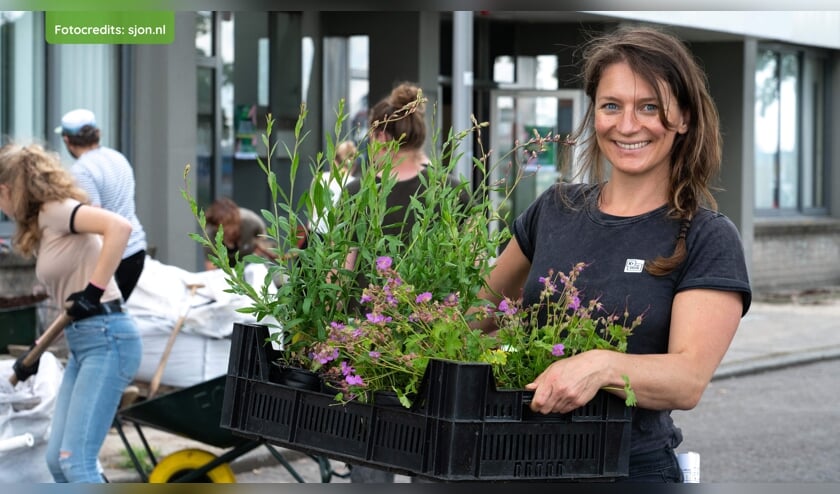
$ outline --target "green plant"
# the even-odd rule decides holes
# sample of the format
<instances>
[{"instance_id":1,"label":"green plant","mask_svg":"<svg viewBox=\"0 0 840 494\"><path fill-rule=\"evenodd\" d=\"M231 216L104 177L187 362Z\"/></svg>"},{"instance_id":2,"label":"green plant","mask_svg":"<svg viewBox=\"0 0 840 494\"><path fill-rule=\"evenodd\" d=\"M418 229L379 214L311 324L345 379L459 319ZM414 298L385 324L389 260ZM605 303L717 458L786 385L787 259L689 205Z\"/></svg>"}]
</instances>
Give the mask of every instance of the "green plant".
<instances>
[{"instance_id":1,"label":"green plant","mask_svg":"<svg viewBox=\"0 0 840 494\"><path fill-rule=\"evenodd\" d=\"M231 264L228 258L226 247L222 241L224 228L219 228L214 239L207 234L205 216L186 186L181 193L189 203L202 231L190 236L209 250L209 260L218 268L224 271L231 292L251 298L252 305L238 310L254 315L258 320L281 328L276 337L281 340L286 361L294 365L309 366L308 349L326 336L326 323L336 318L352 292L349 272L342 267L343 260L352 246L347 238L342 238L334 232L329 232L324 236L308 236L309 249L299 245L307 236L307 219L315 208L331 210L329 219L338 229L349 225L353 217L340 215L337 211L326 206L330 201L327 187L315 180L306 192L297 197L298 175L301 164L300 147L306 137L302 130L307 113L303 105L294 131L295 141L293 149L284 148L290 159L289 176L290 190L282 189L272 168L276 152L276 144L270 141L274 124L273 118L269 114L262 142L266 149L266 159L257 158L257 162L266 175L271 198L271 210L260 211L267 222L267 234L278 257L273 261L252 254ZM253 288L244 275L244 266L246 262L265 263L268 269L268 273L259 288ZM324 168L327 158L319 153L312 167L312 175L316 176ZM334 156L334 147L329 139L329 160ZM184 175L188 185L189 164Z\"/></svg>"},{"instance_id":2,"label":"green plant","mask_svg":"<svg viewBox=\"0 0 840 494\"><path fill-rule=\"evenodd\" d=\"M327 340L314 347L313 358L324 367L327 380L338 390L337 399L370 401L376 391L393 391L404 406L409 407L413 396L418 390L430 358L487 363L492 367L497 386L504 388L523 388L554 362L588 350L601 349L626 352L628 338L641 322L640 317L628 322L615 315L606 314L596 299L582 306L575 282L585 265L579 264L568 273L550 274L542 279L544 286L539 303L524 308L518 300L503 299L497 307L486 306L483 311L463 312L454 293L438 300L430 293L405 282L392 266L393 259L381 256L378 260L378 276L365 291L361 301L366 307L365 317L346 323L332 322ZM493 317L498 329L492 336L473 328L473 322L484 317ZM625 376L625 393L627 406L635 406L635 396L628 380Z\"/></svg>"},{"instance_id":3,"label":"green plant","mask_svg":"<svg viewBox=\"0 0 840 494\"><path fill-rule=\"evenodd\" d=\"M413 394L417 393L429 360L433 358L470 362L483 362L496 345L496 339L477 329L471 329L471 322L480 316L479 312L466 312L461 308L459 296L453 292L436 299L431 291L421 291L405 281L394 266L391 257L383 256L377 259L377 272L360 300L365 308L364 316L346 323L332 322L327 340L318 344L313 350L313 358L326 369L324 374L328 382L339 391L336 399L345 400L358 398L368 402L375 391L393 391L404 406L410 406Z\"/></svg>"},{"instance_id":4,"label":"green plant","mask_svg":"<svg viewBox=\"0 0 840 494\"><path fill-rule=\"evenodd\" d=\"M347 322L356 315L349 309L355 306L365 288L360 280L376 275L376 260L383 255L398 259L395 269L405 282L418 286L428 286L438 298L454 293L459 296L459 308L465 312L479 303L478 294L490 269L490 258L510 235L505 227L491 228L493 224L505 222L491 198L493 191L505 199L510 190L484 180L472 190L468 179L453 187L447 177L453 176L460 154L456 152L459 143L487 126L474 121L473 127L458 133L450 133L439 147L440 133L433 134L432 152L424 180L425 189L413 198L404 212L417 218L410 235L386 233L385 216L394 210L387 207L386 198L398 179L390 173L400 141L380 142L375 139L368 139L365 155L378 158L362 161L357 179L361 184L359 193L351 195L345 190L338 202L331 197L328 185L316 179L299 195L295 190L301 164L300 147L306 136L302 131L307 112L303 105L294 131L295 141L293 148L285 148L290 160L288 182L293 185L289 191L281 189L272 167L277 145L270 141L274 122L270 115L262 139L267 158L257 160L266 175L273 209L261 211L267 223L267 235L275 246L276 261L250 255L241 261L265 263L269 272L260 288L254 288L246 279L242 262L229 262L221 228L212 239L207 233L204 213L189 192L189 164L184 175L187 185L182 192L199 224L202 232L190 234L192 238L209 249L211 262L225 272L230 291L251 298L252 306L240 310L254 315L258 321L275 322L283 330L274 334L282 343L285 359L292 364L310 368L320 367L311 357L311 347L326 340L330 322ZM346 118L342 101L339 105L335 134L326 138L326 152L317 154L310 165L311 176L317 177L335 157L334 143L343 140L340 131ZM326 231L308 236L305 249L298 245L300 232L307 229L307 219L318 216L330 226ZM417 99L386 118L386 123L406 117L426 102L421 93ZM472 160L480 175L490 176L484 158ZM351 268L345 265L350 252L356 253L356 264Z\"/></svg>"},{"instance_id":5,"label":"green plant","mask_svg":"<svg viewBox=\"0 0 840 494\"><path fill-rule=\"evenodd\" d=\"M273 210L263 210L268 236L275 245L276 261L248 255L243 261L265 263L269 272L259 290L252 287L243 276L243 263L230 264L220 228L214 239L205 233L191 236L211 251L211 261L225 272L231 291L250 297L254 304L240 311L254 314L258 320L276 320L285 363L321 372L338 390L338 400L369 399L376 390L392 391L408 407L431 358L490 363L501 385L522 387L559 356L550 354L562 342L570 352L609 347L622 352L626 347L608 338L626 339L630 332L619 332L613 318L595 315L596 303L586 311L570 306L568 297L555 302L546 299L538 306L510 314L514 301L505 301L506 306L491 309L479 295L492 268L492 259L510 235L506 225L507 200L522 176L498 183L480 179L473 188L467 179L454 186L450 179L461 155L457 151L461 142L472 135L481 149L481 130L488 125L474 120L471 129L449 133L441 146L439 133L433 134L430 161L422 178L425 185L404 210L416 219L409 235L394 234L384 220L390 210L385 200L398 179L390 173L400 140L385 143L369 138L365 156L375 157L360 164L359 192L350 196L345 189L337 202L330 194L328 185L317 179L295 200L294 188L301 160L302 127L307 113L304 105L296 126L294 148L285 148L290 159L289 178L293 190L281 190L271 165L276 146L270 142L273 120L269 115L263 142L267 152L266 162L259 160L271 192ZM521 152L527 160L552 143L571 144L564 138L534 134L534 138L516 145L498 164ZM334 143L340 141L344 115L341 101L334 136L326 137L326 153L317 153L309 167L315 178L334 157ZM311 217L322 218L330 228L310 237L305 248L298 246L299 234ZM499 334L489 335L474 329L477 318L498 316ZM478 177L494 176L484 149L472 162ZM413 113L425 100L420 97L388 117L389 122ZM187 191L183 193L204 232L206 218ZM537 325L539 309L553 314L545 327ZM355 266L347 266L349 253L355 253ZM606 327L608 339L595 338ZM567 288L572 289L573 274Z\"/></svg>"},{"instance_id":6,"label":"green plant","mask_svg":"<svg viewBox=\"0 0 840 494\"><path fill-rule=\"evenodd\" d=\"M531 382L554 361L593 349L604 349L626 353L628 339L642 320L641 315L628 322L628 314L620 315L606 313L598 300L594 299L582 305L579 291L575 284L578 277L585 268L585 263L579 263L567 273L550 272L539 280L543 283L539 303L524 308L519 300L503 299L492 312L498 328L496 335L499 346L490 359L498 385L514 388L520 388ZM635 397L628 378L624 375L626 401L628 406L635 405Z\"/></svg>"}]
</instances>

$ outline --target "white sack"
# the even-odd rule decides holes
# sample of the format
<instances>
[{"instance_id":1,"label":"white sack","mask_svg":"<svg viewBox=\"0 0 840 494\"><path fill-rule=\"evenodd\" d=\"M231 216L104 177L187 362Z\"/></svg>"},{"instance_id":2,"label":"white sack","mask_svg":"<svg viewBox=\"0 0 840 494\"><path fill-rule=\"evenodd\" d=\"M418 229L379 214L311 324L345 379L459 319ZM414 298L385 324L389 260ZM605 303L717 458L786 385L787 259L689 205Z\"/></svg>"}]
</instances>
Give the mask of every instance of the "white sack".
<instances>
[{"instance_id":1,"label":"white sack","mask_svg":"<svg viewBox=\"0 0 840 494\"><path fill-rule=\"evenodd\" d=\"M45 456L46 446L58 391L63 375L63 367L52 353L46 352L41 355L38 373L17 384L12 392L8 392L11 387L8 381L12 374L13 359L0 360L0 379L4 380L6 385L0 395L0 439L8 439L30 432L34 438L33 447L25 447L10 451L0 451L0 484L15 483L54 482L47 468Z\"/></svg>"},{"instance_id":2,"label":"white sack","mask_svg":"<svg viewBox=\"0 0 840 494\"><path fill-rule=\"evenodd\" d=\"M238 308L250 306L252 301L246 297L225 292L228 288L224 273L219 269L197 272L190 272L174 266L164 264L147 256L143 271L135 289L126 305L127 311L135 317L151 317L161 320L161 330L171 331L182 314L186 313L186 319L180 332L218 338L229 337L235 322L251 323L257 321L253 316L236 312ZM258 264L249 264L246 268L246 276L254 287L261 285L267 271L265 266ZM204 285L190 298L189 284L199 284Z\"/></svg>"},{"instance_id":3,"label":"white sack","mask_svg":"<svg viewBox=\"0 0 840 494\"><path fill-rule=\"evenodd\" d=\"M212 338L202 335L178 333L162 374L160 384L175 387L188 387L214 378L227 372L231 341L230 338ZM171 333L167 328L168 322L164 319L147 316L138 317L134 316L143 342L143 352L140 366L134 379L150 383L156 371Z\"/></svg>"}]
</instances>

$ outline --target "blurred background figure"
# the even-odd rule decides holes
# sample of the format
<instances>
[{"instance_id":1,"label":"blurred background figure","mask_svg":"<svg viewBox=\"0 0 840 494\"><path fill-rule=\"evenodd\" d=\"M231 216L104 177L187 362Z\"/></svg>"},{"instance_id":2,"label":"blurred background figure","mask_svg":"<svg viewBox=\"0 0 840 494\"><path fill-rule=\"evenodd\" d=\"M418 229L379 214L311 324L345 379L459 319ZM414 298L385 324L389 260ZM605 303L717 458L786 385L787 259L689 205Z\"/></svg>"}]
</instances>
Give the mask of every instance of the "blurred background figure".
<instances>
[{"instance_id":1,"label":"blurred background figure","mask_svg":"<svg viewBox=\"0 0 840 494\"><path fill-rule=\"evenodd\" d=\"M270 242L265 238L266 226L262 218L252 210L240 207L231 199L223 197L214 201L205 212L207 233L213 240L221 224L223 232L223 241L228 250L228 256L232 266L235 262L238 253L240 261L248 254L256 254L273 260L276 256L270 249ZM214 269L215 267L207 257L209 250L205 248L205 269Z\"/></svg>"},{"instance_id":2,"label":"blurred background figure","mask_svg":"<svg viewBox=\"0 0 840 494\"><path fill-rule=\"evenodd\" d=\"M145 231L136 214L135 197L135 178L132 166L123 154L118 151L100 144L100 132L94 113L86 109L77 109L68 112L62 117L60 126L55 129L56 133L60 134L68 151L76 160L71 168L71 172L80 188L85 191L89 199L90 204L116 213L127 219L133 228L115 276L123 299L127 301L141 274L146 256L147 243Z\"/></svg>"},{"instance_id":3,"label":"blurred background figure","mask_svg":"<svg viewBox=\"0 0 840 494\"><path fill-rule=\"evenodd\" d=\"M342 190L351 182L355 180L358 172L358 156L357 147L353 141L347 140L341 142L336 146L334 159L330 169L322 172L317 178L324 187L328 188L332 205L337 204L341 196ZM310 223L310 231L316 233L325 233L329 227L325 217L324 211L316 207L313 211Z\"/></svg>"}]
</instances>

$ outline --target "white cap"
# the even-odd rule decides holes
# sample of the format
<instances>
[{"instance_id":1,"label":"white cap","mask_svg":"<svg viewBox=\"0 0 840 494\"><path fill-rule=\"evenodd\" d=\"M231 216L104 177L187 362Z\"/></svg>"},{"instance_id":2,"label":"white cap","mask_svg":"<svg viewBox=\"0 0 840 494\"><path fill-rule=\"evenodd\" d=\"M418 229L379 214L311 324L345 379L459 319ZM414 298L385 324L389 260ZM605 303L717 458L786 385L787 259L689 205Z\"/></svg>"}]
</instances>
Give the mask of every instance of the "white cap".
<instances>
[{"instance_id":1,"label":"white cap","mask_svg":"<svg viewBox=\"0 0 840 494\"><path fill-rule=\"evenodd\" d=\"M75 135L79 133L83 127L88 126L95 128L97 128L95 116L92 111L85 109L76 109L65 113L61 120L61 125L55 128L55 133L65 135Z\"/></svg>"}]
</instances>

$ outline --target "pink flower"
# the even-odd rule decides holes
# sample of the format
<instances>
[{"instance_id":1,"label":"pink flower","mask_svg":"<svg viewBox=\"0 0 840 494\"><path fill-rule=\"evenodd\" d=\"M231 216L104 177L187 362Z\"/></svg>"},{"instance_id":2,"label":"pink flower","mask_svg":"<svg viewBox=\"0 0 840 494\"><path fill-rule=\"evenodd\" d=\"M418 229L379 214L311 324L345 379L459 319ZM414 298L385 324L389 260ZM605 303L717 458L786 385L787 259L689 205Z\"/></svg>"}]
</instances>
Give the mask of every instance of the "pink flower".
<instances>
[{"instance_id":1,"label":"pink flower","mask_svg":"<svg viewBox=\"0 0 840 494\"><path fill-rule=\"evenodd\" d=\"M312 353L310 356L320 364L323 365L338 358L339 354L338 349L333 349L325 348L317 353Z\"/></svg>"},{"instance_id":2,"label":"pink flower","mask_svg":"<svg viewBox=\"0 0 840 494\"><path fill-rule=\"evenodd\" d=\"M364 381L360 376L356 375L346 375L345 380L348 385L355 386L363 386L365 385Z\"/></svg>"},{"instance_id":3,"label":"pink flower","mask_svg":"<svg viewBox=\"0 0 840 494\"><path fill-rule=\"evenodd\" d=\"M377 359L381 357L381 353L377 351L371 351L370 350L369 355L372 359Z\"/></svg>"},{"instance_id":4,"label":"pink flower","mask_svg":"<svg viewBox=\"0 0 840 494\"><path fill-rule=\"evenodd\" d=\"M387 256L379 256L376 261L376 266L377 270L381 272L387 270L391 267L392 263L392 259Z\"/></svg>"},{"instance_id":5,"label":"pink flower","mask_svg":"<svg viewBox=\"0 0 840 494\"><path fill-rule=\"evenodd\" d=\"M555 357L559 357L563 355L564 353L564 345L559 343L559 344L554 345L551 352Z\"/></svg>"},{"instance_id":6,"label":"pink flower","mask_svg":"<svg viewBox=\"0 0 840 494\"><path fill-rule=\"evenodd\" d=\"M419 304L421 303L425 303L431 301L433 295L429 292L425 292L420 294L419 294L416 298L415 302Z\"/></svg>"},{"instance_id":7,"label":"pink flower","mask_svg":"<svg viewBox=\"0 0 840 494\"><path fill-rule=\"evenodd\" d=\"M514 315L517 311L516 307L509 303L507 299L503 299L498 306L498 310L510 316Z\"/></svg>"},{"instance_id":8,"label":"pink flower","mask_svg":"<svg viewBox=\"0 0 840 494\"><path fill-rule=\"evenodd\" d=\"M384 324L390 322L393 318L384 316L378 313L366 313L366 317L369 322L375 324Z\"/></svg>"}]
</instances>

